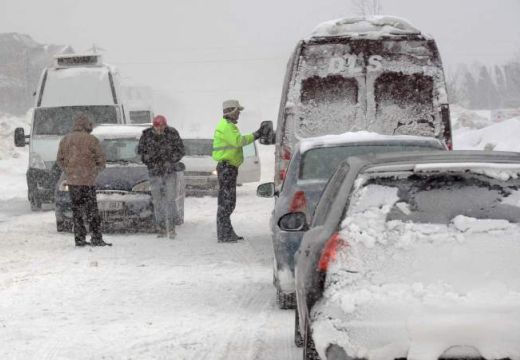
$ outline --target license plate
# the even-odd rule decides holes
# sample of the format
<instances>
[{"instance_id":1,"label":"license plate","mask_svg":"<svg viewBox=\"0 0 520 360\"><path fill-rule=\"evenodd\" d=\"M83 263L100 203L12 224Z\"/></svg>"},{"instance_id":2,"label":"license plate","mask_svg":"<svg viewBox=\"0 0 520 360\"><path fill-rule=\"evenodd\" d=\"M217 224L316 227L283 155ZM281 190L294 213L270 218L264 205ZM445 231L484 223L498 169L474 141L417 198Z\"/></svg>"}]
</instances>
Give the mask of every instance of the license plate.
<instances>
[{"instance_id":1,"label":"license plate","mask_svg":"<svg viewBox=\"0 0 520 360\"><path fill-rule=\"evenodd\" d=\"M118 211L123 209L123 202L99 202L98 205L99 210L102 211Z\"/></svg>"}]
</instances>

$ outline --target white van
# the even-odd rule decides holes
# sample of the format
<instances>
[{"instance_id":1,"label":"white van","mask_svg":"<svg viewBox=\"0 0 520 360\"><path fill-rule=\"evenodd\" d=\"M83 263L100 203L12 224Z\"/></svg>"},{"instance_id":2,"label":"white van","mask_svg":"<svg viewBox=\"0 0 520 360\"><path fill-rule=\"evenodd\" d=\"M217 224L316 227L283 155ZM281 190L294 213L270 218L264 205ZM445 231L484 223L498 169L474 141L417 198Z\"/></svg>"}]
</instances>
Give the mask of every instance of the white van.
<instances>
[{"instance_id":1,"label":"white van","mask_svg":"<svg viewBox=\"0 0 520 360\"><path fill-rule=\"evenodd\" d=\"M60 171L55 163L58 146L61 137L71 131L74 119L79 113L86 114L95 124L106 123L117 124L126 122L123 108L119 100L119 85L117 72L109 66L103 63L99 54L87 55L60 55L55 57L55 66L44 69L36 93L36 102L33 111L30 135L25 135L23 128L16 128L15 133L15 145L21 147L29 144L29 164L27 172L28 198L34 211L41 208L42 203L52 203L54 199L55 186L60 175Z\"/></svg>"},{"instance_id":2,"label":"white van","mask_svg":"<svg viewBox=\"0 0 520 360\"><path fill-rule=\"evenodd\" d=\"M403 19L386 16L376 16L363 18L348 18L331 21L319 25L310 36L299 42L289 61L283 88L276 133L275 170L275 182L278 186L282 181L292 154L296 149L296 143L301 139L318 136L364 130L384 134L431 136L444 141L451 149L451 129L445 79L439 53L434 39L418 30Z\"/></svg>"}]
</instances>

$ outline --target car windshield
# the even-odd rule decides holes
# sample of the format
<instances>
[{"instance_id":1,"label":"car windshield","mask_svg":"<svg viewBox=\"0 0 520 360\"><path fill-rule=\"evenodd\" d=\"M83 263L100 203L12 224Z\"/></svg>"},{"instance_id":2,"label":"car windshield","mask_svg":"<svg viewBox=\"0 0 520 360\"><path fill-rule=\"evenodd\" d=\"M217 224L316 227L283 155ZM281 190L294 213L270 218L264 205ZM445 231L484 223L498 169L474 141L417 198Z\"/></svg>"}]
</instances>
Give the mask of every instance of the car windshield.
<instances>
[{"instance_id":1,"label":"car windshield","mask_svg":"<svg viewBox=\"0 0 520 360\"><path fill-rule=\"evenodd\" d=\"M385 222L444 224L455 223L457 218L470 218L479 220L505 220L510 223L520 223L520 179L505 181L490 178L482 175L463 173L458 174L448 173L435 175L427 174L416 174L405 177L378 177L368 180L360 190L353 196L351 214L366 214L370 212L378 213L383 216Z\"/></svg>"},{"instance_id":2,"label":"car windshield","mask_svg":"<svg viewBox=\"0 0 520 360\"><path fill-rule=\"evenodd\" d=\"M186 156L212 156L212 145L213 141L210 139L184 139L183 142L185 148Z\"/></svg>"},{"instance_id":3,"label":"car windshield","mask_svg":"<svg viewBox=\"0 0 520 360\"><path fill-rule=\"evenodd\" d=\"M86 115L94 124L118 124L118 114L115 106L68 106L66 107L38 108L34 109L34 124L33 133L36 135L64 135L71 132L73 128L74 120L80 114Z\"/></svg>"},{"instance_id":4,"label":"car windshield","mask_svg":"<svg viewBox=\"0 0 520 360\"><path fill-rule=\"evenodd\" d=\"M417 142L408 144L404 143L359 145L328 147L318 148L309 150L304 153L300 167L299 180L309 180L328 179L332 174L339 163L349 157L371 154L410 151L442 150L443 148L440 143L430 142L418 143Z\"/></svg>"},{"instance_id":5,"label":"car windshield","mask_svg":"<svg viewBox=\"0 0 520 360\"><path fill-rule=\"evenodd\" d=\"M103 139L101 142L106 158L107 162L125 162L140 163L141 161L140 157L137 154L137 148L139 140L135 138L121 138L119 139Z\"/></svg>"},{"instance_id":6,"label":"car windshield","mask_svg":"<svg viewBox=\"0 0 520 360\"><path fill-rule=\"evenodd\" d=\"M129 114L129 123L134 124L139 124L150 123L151 121L151 116L150 111L130 111Z\"/></svg>"}]
</instances>

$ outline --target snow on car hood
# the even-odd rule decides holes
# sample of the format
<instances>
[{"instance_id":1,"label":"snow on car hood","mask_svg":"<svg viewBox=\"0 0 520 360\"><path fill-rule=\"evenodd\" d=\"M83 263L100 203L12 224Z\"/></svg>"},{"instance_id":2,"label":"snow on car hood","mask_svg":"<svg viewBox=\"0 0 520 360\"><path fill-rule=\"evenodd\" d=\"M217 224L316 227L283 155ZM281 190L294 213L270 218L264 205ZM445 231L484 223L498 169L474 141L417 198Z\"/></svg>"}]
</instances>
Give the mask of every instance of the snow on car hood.
<instances>
[{"instance_id":1,"label":"snow on car hood","mask_svg":"<svg viewBox=\"0 0 520 360\"><path fill-rule=\"evenodd\" d=\"M371 359L410 358L418 360L437 359L448 351L465 346L465 355L479 354L485 358L520 358L520 260L520 226L504 220L470 218L462 215L454 217L449 224L431 224L404 222L400 220L387 220L392 202L398 200L397 189L370 184L365 190L374 194L372 203L366 203L342 222L340 236L349 244L339 250L335 261L330 265L323 297L313 308L313 336L319 352L324 357L327 345L335 343L342 346L350 356ZM406 207L402 204L402 211L406 212Z\"/></svg>"}]
</instances>

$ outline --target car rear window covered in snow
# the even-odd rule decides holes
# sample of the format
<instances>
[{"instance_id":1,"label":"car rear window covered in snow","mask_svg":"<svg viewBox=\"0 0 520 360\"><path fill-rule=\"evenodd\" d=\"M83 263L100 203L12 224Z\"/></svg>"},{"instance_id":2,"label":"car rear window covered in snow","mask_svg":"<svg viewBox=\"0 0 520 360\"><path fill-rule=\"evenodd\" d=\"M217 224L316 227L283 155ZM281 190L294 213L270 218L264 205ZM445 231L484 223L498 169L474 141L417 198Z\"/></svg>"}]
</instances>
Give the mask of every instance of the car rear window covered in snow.
<instances>
[{"instance_id":1,"label":"car rear window covered in snow","mask_svg":"<svg viewBox=\"0 0 520 360\"><path fill-rule=\"evenodd\" d=\"M349 146L327 147L312 149L304 153L301 163L300 170L300 174L299 178L302 180L327 179L330 177L339 163L349 157L371 154L410 151L442 150L443 148L439 144L433 143L415 143L403 144L405 143L385 144L355 145Z\"/></svg>"},{"instance_id":2,"label":"car rear window covered in snow","mask_svg":"<svg viewBox=\"0 0 520 360\"><path fill-rule=\"evenodd\" d=\"M512 180L505 182L475 174L460 174L447 173L438 175L416 174L403 178L388 177L384 178L379 177L370 179L359 192L351 210L352 214L364 211L376 202L380 210L385 209L385 222L395 221L416 223L449 224L453 222L456 217L461 216L477 219L484 219L505 220L511 223L520 223L520 205L519 180Z\"/></svg>"}]
</instances>

